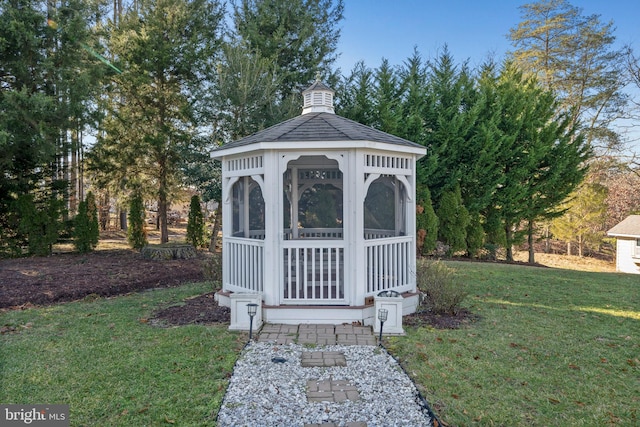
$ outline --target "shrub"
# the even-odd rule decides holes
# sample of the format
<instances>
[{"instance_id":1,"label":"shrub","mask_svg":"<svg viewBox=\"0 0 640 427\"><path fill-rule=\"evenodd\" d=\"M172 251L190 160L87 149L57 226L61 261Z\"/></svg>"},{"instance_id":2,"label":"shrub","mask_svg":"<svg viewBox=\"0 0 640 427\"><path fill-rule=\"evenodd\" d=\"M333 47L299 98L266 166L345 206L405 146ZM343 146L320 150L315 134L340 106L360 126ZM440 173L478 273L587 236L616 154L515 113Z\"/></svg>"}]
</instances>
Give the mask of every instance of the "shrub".
<instances>
[{"instance_id":1,"label":"shrub","mask_svg":"<svg viewBox=\"0 0 640 427\"><path fill-rule=\"evenodd\" d=\"M80 201L78 208L78 212L75 218L74 223L73 242L77 251L81 253L89 253L93 248L89 234L89 225L90 219L87 210L87 201Z\"/></svg>"},{"instance_id":2,"label":"shrub","mask_svg":"<svg viewBox=\"0 0 640 427\"><path fill-rule=\"evenodd\" d=\"M454 269L450 268L440 261L432 261L420 258L417 262L417 284L424 298L422 303L426 305L429 310L437 314L450 314L455 315L458 308L461 303L467 295L464 284L459 280Z\"/></svg>"},{"instance_id":3,"label":"shrub","mask_svg":"<svg viewBox=\"0 0 640 427\"><path fill-rule=\"evenodd\" d=\"M195 195L191 198L186 234L186 241L196 248L204 245L205 241L205 224L199 196Z\"/></svg>"},{"instance_id":4,"label":"shrub","mask_svg":"<svg viewBox=\"0 0 640 427\"><path fill-rule=\"evenodd\" d=\"M89 226L88 231L90 242L95 249L99 241L99 231L98 212L96 204L96 200L94 194L90 191L86 195L87 210L87 214L89 218Z\"/></svg>"},{"instance_id":5,"label":"shrub","mask_svg":"<svg viewBox=\"0 0 640 427\"><path fill-rule=\"evenodd\" d=\"M144 219L145 211L141 194L135 193L130 201L129 214L128 216L129 224L127 231L127 238L131 247L135 249L140 249L147 244L147 238Z\"/></svg>"},{"instance_id":6,"label":"shrub","mask_svg":"<svg viewBox=\"0 0 640 427\"><path fill-rule=\"evenodd\" d=\"M219 252L214 252L207 259L203 264L204 276L207 280L214 282L214 286L221 287L222 279L222 254Z\"/></svg>"},{"instance_id":7,"label":"shrub","mask_svg":"<svg viewBox=\"0 0 640 427\"><path fill-rule=\"evenodd\" d=\"M97 246L99 234L97 212L96 210L95 199L90 191L85 200L80 202L77 215L74 220L73 242L77 251L81 253L86 253L91 251Z\"/></svg>"},{"instance_id":8,"label":"shrub","mask_svg":"<svg viewBox=\"0 0 640 427\"><path fill-rule=\"evenodd\" d=\"M453 191L446 191L442 194L437 215L439 222L438 232L443 242L449 246L448 256L452 256L458 252L467 250L467 242L466 244L467 231L470 221L469 213L462 203L460 186L456 186Z\"/></svg>"},{"instance_id":9,"label":"shrub","mask_svg":"<svg viewBox=\"0 0 640 427\"><path fill-rule=\"evenodd\" d=\"M419 190L417 198L416 213L417 245L417 250L419 254L424 255L431 253L436 249L436 245L438 232L438 219L433 208L430 192L426 186L422 186Z\"/></svg>"}]
</instances>

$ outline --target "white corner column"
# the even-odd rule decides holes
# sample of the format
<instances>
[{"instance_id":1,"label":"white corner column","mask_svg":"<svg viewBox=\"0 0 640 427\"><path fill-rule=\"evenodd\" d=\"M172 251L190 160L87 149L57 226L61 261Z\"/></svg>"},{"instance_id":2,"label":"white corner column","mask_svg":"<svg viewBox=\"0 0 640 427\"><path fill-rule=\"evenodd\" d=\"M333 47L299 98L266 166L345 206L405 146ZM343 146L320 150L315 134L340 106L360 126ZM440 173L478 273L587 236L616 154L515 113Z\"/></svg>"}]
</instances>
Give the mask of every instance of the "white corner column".
<instances>
[{"instance_id":1,"label":"white corner column","mask_svg":"<svg viewBox=\"0 0 640 427\"><path fill-rule=\"evenodd\" d=\"M375 296L374 299L375 310L374 315L374 332L379 333L380 331L381 323L378 317L380 309L386 309L388 314L387 319L382 326L383 335L404 335L405 333L402 327L403 303L404 298L401 296L391 296L385 297L379 296Z\"/></svg>"},{"instance_id":2,"label":"white corner column","mask_svg":"<svg viewBox=\"0 0 640 427\"><path fill-rule=\"evenodd\" d=\"M230 295L231 307L231 320L229 330L249 330L251 321L247 307L248 304L257 304L257 308L256 315L254 316L252 326L254 331L256 331L261 327L263 322L262 317L262 298L261 294L235 293Z\"/></svg>"}]
</instances>

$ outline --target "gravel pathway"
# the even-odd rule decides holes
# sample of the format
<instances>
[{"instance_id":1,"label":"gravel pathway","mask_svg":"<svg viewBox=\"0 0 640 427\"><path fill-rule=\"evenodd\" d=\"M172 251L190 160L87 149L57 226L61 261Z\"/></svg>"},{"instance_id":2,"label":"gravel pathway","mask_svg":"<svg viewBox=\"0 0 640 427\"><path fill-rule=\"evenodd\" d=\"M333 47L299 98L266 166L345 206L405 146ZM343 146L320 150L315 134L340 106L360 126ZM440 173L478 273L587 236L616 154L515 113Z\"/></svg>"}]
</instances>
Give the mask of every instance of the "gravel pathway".
<instances>
[{"instance_id":1,"label":"gravel pathway","mask_svg":"<svg viewBox=\"0 0 640 427\"><path fill-rule=\"evenodd\" d=\"M347 346L333 345L314 348L297 344L278 345L273 343L251 342L244 350L236 365L217 420L220 427L261 426L295 426L300 427L310 424L333 423L337 426L343 426L347 423L365 423L366 427L381 426L432 426L428 411L411 380L393 358L382 347L354 345ZM321 402L309 401L307 395L308 384L311 380L350 384L355 386L359 395L357 399L337 402L330 399ZM302 353L314 351L337 352L344 353L347 367L302 367L301 362Z\"/></svg>"}]
</instances>

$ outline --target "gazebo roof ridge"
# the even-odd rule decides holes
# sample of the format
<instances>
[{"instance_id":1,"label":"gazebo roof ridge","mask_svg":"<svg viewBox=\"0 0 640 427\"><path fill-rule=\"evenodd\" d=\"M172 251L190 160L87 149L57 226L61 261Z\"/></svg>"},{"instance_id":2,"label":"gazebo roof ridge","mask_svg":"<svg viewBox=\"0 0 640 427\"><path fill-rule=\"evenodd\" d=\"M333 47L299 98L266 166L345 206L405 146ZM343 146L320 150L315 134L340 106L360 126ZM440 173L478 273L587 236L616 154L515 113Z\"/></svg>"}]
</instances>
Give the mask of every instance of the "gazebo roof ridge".
<instances>
[{"instance_id":1,"label":"gazebo roof ridge","mask_svg":"<svg viewBox=\"0 0 640 427\"><path fill-rule=\"evenodd\" d=\"M218 153L231 149L245 147L255 144L284 143L327 142L365 142L382 143L406 147L413 149L418 148L425 150L424 146L397 136L382 131L335 114L333 104L334 91L317 77L315 82L302 92L304 103L302 111L300 115L287 120L250 135L225 144L213 151L212 155L216 157L221 156Z\"/></svg>"},{"instance_id":2,"label":"gazebo roof ridge","mask_svg":"<svg viewBox=\"0 0 640 427\"><path fill-rule=\"evenodd\" d=\"M362 124L332 113L319 112L300 115L248 136L225 144L213 152L260 143L291 142L349 141L366 141L386 143L394 145L424 148L424 146Z\"/></svg>"}]
</instances>

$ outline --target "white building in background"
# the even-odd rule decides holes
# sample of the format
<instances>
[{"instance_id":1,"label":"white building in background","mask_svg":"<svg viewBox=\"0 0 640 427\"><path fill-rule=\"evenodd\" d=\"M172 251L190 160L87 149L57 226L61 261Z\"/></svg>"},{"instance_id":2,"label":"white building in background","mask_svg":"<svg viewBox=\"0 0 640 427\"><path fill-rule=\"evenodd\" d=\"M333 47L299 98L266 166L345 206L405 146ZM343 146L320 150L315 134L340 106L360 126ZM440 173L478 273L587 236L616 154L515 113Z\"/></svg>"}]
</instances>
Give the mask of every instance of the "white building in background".
<instances>
[{"instance_id":1,"label":"white building in background","mask_svg":"<svg viewBox=\"0 0 640 427\"><path fill-rule=\"evenodd\" d=\"M616 270L621 272L628 273L640 274L640 215L630 215L607 232L608 236L616 237Z\"/></svg>"}]
</instances>

